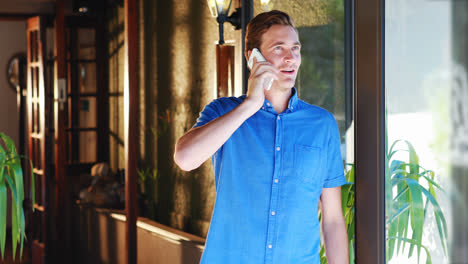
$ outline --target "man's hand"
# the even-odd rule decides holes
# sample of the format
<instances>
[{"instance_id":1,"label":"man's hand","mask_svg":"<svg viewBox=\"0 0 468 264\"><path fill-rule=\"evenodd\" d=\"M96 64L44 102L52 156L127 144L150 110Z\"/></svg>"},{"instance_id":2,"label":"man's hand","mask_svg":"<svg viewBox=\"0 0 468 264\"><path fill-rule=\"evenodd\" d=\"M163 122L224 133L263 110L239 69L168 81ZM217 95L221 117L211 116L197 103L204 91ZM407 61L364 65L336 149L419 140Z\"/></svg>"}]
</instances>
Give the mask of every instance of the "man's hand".
<instances>
[{"instance_id":1,"label":"man's hand","mask_svg":"<svg viewBox=\"0 0 468 264\"><path fill-rule=\"evenodd\" d=\"M257 58L253 58L254 63L251 72L248 82L248 88L246 100L250 105L251 103L256 112L263 105L265 98L264 84L268 76L275 80L279 80L277 74L279 74L279 70L274 67L271 63L267 61L263 62L257 62Z\"/></svg>"}]
</instances>

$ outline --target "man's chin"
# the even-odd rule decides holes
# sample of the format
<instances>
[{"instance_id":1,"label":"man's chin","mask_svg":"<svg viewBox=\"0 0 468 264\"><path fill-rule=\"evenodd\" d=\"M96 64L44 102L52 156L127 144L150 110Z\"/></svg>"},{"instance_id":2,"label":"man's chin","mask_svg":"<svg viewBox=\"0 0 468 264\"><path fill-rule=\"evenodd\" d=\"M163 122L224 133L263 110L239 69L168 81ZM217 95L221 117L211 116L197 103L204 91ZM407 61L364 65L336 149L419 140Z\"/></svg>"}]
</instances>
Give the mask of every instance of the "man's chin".
<instances>
[{"instance_id":1,"label":"man's chin","mask_svg":"<svg viewBox=\"0 0 468 264\"><path fill-rule=\"evenodd\" d=\"M295 78L293 79L285 80L281 81L280 85L278 85L284 89L289 89L293 87L294 87L295 83Z\"/></svg>"}]
</instances>

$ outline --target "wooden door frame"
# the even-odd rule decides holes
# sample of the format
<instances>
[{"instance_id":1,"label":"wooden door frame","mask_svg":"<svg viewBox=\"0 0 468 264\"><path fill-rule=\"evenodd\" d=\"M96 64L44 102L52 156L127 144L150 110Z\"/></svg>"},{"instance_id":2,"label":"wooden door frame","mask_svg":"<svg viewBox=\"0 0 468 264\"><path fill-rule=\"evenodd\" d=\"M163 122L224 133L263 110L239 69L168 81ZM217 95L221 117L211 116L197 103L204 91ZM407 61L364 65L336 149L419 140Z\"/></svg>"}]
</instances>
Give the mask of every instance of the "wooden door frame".
<instances>
[{"instance_id":1,"label":"wooden door frame","mask_svg":"<svg viewBox=\"0 0 468 264\"><path fill-rule=\"evenodd\" d=\"M355 154L356 194L355 212L356 230L356 263L363 264L385 264L385 164L385 147L384 142L385 120L384 73L384 0L354 0L355 46Z\"/></svg>"},{"instance_id":2,"label":"wooden door frame","mask_svg":"<svg viewBox=\"0 0 468 264\"><path fill-rule=\"evenodd\" d=\"M48 224L50 219L49 210L49 202L50 198L47 191L49 168L50 163L46 152L51 143L49 137L45 119L46 117L46 106L47 100L45 82L45 60L46 35L45 33L46 25L45 18L41 17L34 17L27 20L27 41L28 45L27 58L27 84L28 126L28 147L30 156L34 154L34 140L40 140L40 165L38 170L37 163L33 169L34 177L38 174L40 175L41 189L41 197L35 201L40 200L41 204L39 206L35 204L33 206L35 210L42 212L41 219L41 224L40 231L42 235L42 241L37 241L32 237L33 233L30 233L32 257L33 261L44 262L45 264L48 254ZM32 42L31 37L31 31L36 30L39 32L37 36L37 49L35 52L38 58L38 62L32 62L31 49ZM38 67L37 80L37 89L36 93L39 93L38 98L32 99L33 94L32 67ZM32 107L33 103L39 104L39 117L35 121L40 128L37 134L33 125L34 113ZM40 258L35 260L36 254L39 254ZM36 160L32 156L31 160ZM27 182L28 188L30 183ZM32 221L30 218L30 225Z\"/></svg>"}]
</instances>

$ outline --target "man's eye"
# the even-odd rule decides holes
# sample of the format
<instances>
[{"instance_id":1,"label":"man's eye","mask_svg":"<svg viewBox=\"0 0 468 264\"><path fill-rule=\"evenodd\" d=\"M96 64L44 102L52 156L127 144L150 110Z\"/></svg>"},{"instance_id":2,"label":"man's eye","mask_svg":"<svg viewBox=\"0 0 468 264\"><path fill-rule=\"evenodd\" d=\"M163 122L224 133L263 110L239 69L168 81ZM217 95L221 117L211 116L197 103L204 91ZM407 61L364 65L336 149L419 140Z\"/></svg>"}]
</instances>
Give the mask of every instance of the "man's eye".
<instances>
[{"instance_id":1,"label":"man's eye","mask_svg":"<svg viewBox=\"0 0 468 264\"><path fill-rule=\"evenodd\" d=\"M277 50L281 50L281 46L277 46L273 49Z\"/></svg>"},{"instance_id":2,"label":"man's eye","mask_svg":"<svg viewBox=\"0 0 468 264\"><path fill-rule=\"evenodd\" d=\"M299 46L295 46L294 48L293 46L293 50L300 50L300 47Z\"/></svg>"}]
</instances>

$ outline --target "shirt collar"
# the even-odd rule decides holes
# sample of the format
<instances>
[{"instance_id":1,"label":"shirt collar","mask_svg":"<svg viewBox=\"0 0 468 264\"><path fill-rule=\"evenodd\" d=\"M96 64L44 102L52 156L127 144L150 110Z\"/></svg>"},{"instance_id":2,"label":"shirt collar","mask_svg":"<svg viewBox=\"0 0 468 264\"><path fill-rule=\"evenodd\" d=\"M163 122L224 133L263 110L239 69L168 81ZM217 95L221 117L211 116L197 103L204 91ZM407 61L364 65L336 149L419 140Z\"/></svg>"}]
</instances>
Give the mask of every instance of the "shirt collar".
<instances>
[{"instance_id":1,"label":"shirt collar","mask_svg":"<svg viewBox=\"0 0 468 264\"><path fill-rule=\"evenodd\" d=\"M297 95L297 90L294 86L292 89L292 95L290 99L289 98L288 108L283 112L287 113L289 112L293 112L298 109L297 108L298 103L299 99ZM271 103L266 99L265 99L262 109L267 111L276 113Z\"/></svg>"}]
</instances>

